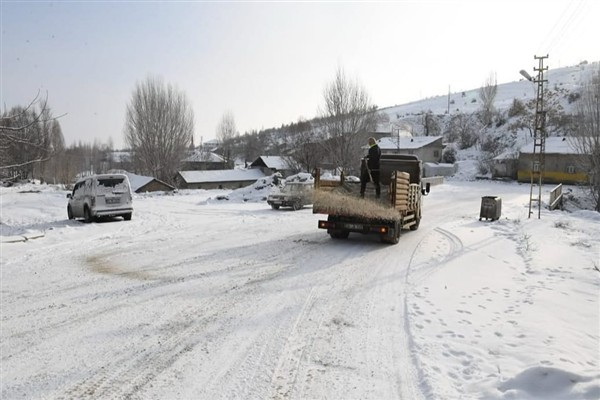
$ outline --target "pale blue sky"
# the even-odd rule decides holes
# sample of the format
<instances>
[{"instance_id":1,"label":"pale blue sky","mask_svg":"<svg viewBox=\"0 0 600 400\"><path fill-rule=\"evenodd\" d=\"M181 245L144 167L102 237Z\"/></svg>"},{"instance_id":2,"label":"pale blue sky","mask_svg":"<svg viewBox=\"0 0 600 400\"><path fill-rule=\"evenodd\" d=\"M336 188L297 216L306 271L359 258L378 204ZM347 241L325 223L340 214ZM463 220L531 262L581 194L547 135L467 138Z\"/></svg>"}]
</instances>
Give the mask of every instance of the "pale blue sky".
<instances>
[{"instance_id":1,"label":"pale blue sky","mask_svg":"<svg viewBox=\"0 0 600 400\"><path fill-rule=\"evenodd\" d=\"M592 0L477 0L370 2L316 2L306 3L260 2L209 2L9 1L1 0L2 109L27 104L40 90L48 99L55 115L68 114L60 119L67 145L79 140L89 143L95 140L106 143L111 136L116 147L122 147L125 109L135 84L149 76L158 76L185 92L195 111L195 142L214 138L217 124L225 111L232 111L240 132L273 127L316 116L323 100L323 90L340 65L351 78L357 78L369 93L374 104L385 107L446 93L478 88L493 71L501 83L519 80L519 69L534 70L534 55L550 55L547 64L552 68L600 59L599 36L600 1Z\"/></svg>"}]
</instances>

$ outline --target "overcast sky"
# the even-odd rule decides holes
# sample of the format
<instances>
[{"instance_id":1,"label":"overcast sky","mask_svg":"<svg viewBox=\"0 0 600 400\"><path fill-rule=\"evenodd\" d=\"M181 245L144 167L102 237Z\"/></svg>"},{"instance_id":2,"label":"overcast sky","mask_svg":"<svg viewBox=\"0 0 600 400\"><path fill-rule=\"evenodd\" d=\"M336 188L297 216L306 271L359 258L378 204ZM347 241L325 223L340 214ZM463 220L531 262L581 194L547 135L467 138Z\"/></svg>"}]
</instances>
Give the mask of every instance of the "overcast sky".
<instances>
[{"instance_id":1,"label":"overcast sky","mask_svg":"<svg viewBox=\"0 0 600 400\"><path fill-rule=\"evenodd\" d=\"M322 103L324 86L332 80L338 67L342 67L350 78L356 78L369 93L374 104L384 107L411 102L422 98L480 87L491 73L495 73L499 84L518 80L520 68L532 72L537 64L533 56L550 54L546 64L553 68L600 60L598 19L600 15L600 2L596 0L459 0L376 2L180 2L52 1L1 1L1 97L3 110L29 103L38 92L47 97L54 115L67 114L59 119L68 145L78 141L107 143L110 137L117 148L124 146L123 131L125 111L136 83L150 76L159 77L184 92L193 106L195 118L195 143L214 138L217 125L225 111L233 113L239 133L273 127L316 116Z\"/></svg>"}]
</instances>

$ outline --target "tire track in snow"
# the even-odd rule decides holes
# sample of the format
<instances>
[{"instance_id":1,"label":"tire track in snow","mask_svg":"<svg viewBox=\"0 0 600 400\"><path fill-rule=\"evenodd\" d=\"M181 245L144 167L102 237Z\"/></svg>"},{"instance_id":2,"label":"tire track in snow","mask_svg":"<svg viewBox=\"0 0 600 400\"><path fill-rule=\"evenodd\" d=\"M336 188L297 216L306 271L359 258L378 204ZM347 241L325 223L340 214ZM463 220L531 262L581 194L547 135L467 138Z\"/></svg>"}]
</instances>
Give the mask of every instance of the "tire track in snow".
<instances>
[{"instance_id":1,"label":"tire track in snow","mask_svg":"<svg viewBox=\"0 0 600 400\"><path fill-rule=\"evenodd\" d=\"M305 337L300 330L301 324L303 330L309 330L304 326L306 320L316 301L314 287L312 287L301 308L287 337L286 344L282 352L277 366L273 372L271 386L275 388L275 393L274 398L281 399L289 397L297 382L299 365L307 348L310 344L305 341ZM317 330L321 323L320 319L316 324L311 324L309 328Z\"/></svg>"},{"instance_id":2,"label":"tire track in snow","mask_svg":"<svg viewBox=\"0 0 600 400\"><path fill-rule=\"evenodd\" d=\"M410 320L410 308L408 298L414 286L423 281L437 270L442 267L444 261L459 253L463 250L463 244L459 237L448 231L437 226L433 231L429 233L418 242L413 251L409 260L405 276L405 286L406 290L402 296L404 324L404 329L406 334L403 338L401 348L406 349L404 368L404 374L411 377L410 384L402 386L402 394L401 398L407 400L428 398L432 388L426 380L422 365L418 357L418 351L415 343ZM421 249L429 246L428 241L433 236L435 240L436 233L439 233L448 245L447 250L440 260L433 260L429 259L423 262L415 262L425 252Z\"/></svg>"},{"instance_id":3,"label":"tire track in snow","mask_svg":"<svg viewBox=\"0 0 600 400\"><path fill-rule=\"evenodd\" d=\"M373 326L389 315L389 309L381 316L382 308L388 308L386 300L390 296L397 299L397 293L390 294L391 286L381 291L380 286L396 275L396 263L368 263L369 251L380 251L392 259L396 258L391 247L382 248L380 243L358 240L354 244L343 241L330 241L327 246L343 247L351 251L342 253L332 248L333 254L344 256L326 274L306 292L295 318L290 324L286 341L279 354L277 366L273 371L269 398L281 399L296 398L379 398L396 397L400 390L400 382L394 378L394 372L398 370L400 361L393 350L396 331L392 332ZM380 352L382 347L388 348L384 360L372 356Z\"/></svg>"},{"instance_id":4,"label":"tire track in snow","mask_svg":"<svg viewBox=\"0 0 600 400\"><path fill-rule=\"evenodd\" d=\"M93 368L96 372L89 378L68 389L62 399L75 399L92 395L96 398L138 398L145 387L162 373L170 368L182 357L193 352L194 357L209 358L208 350L218 348L223 345L239 320L237 315L246 312L245 299L256 295L257 288L261 283L277 278L282 272L277 261L302 250L289 244L289 253L281 252L287 246L274 246L272 257L264 257L271 261L249 265L244 268L252 271L267 266L266 271L261 271L253 277L241 276L235 281L226 281L227 287L223 287L221 294L203 300L202 306L182 311L156 329L168 334L157 343L150 340L145 340L141 350L123 356L114 361L100 364ZM246 368L238 364L249 364L252 368L248 374L256 374L260 367L265 349L273 338L271 333L266 333L264 344L246 343L246 347L236 359L239 363L233 368ZM213 383L219 381L232 372L227 370L215 371L212 378ZM232 320L233 324L221 324L225 320ZM230 268L233 277L236 270ZM276 268L267 268L274 263ZM255 357L258 348L259 357ZM141 347L138 341L136 348ZM237 392L245 389L238 388Z\"/></svg>"}]
</instances>

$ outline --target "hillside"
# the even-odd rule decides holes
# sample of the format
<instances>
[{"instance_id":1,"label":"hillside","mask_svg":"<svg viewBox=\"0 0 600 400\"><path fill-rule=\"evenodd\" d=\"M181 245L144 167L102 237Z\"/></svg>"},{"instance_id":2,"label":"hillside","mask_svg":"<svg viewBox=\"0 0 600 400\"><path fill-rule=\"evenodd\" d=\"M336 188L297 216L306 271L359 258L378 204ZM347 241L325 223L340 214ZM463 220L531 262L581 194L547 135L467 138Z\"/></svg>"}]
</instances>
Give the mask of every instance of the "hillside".
<instances>
[{"instance_id":1,"label":"hillside","mask_svg":"<svg viewBox=\"0 0 600 400\"><path fill-rule=\"evenodd\" d=\"M584 82L589 81L594 71L598 72L600 61L591 63L553 69L547 71L548 82L546 87L552 90L558 90L561 94L561 103L567 112L574 105L568 102L568 94L578 91ZM448 110L448 94L424 99L405 104L381 108L379 111L384 113L390 117L390 121L401 120L412 115L417 115L430 111L436 115L445 115ZM508 109L515 98L525 102L535 99L537 85L522 78L519 80L507 83L499 83L495 104L496 109L500 111ZM465 113L474 113L482 106L479 97L479 87L471 90L462 92L450 92L450 115L458 112ZM520 77L519 73L515 70L515 78Z\"/></svg>"},{"instance_id":2,"label":"hillside","mask_svg":"<svg viewBox=\"0 0 600 400\"><path fill-rule=\"evenodd\" d=\"M523 145L530 141L531 134L530 130L535 112L535 102L538 85L522 78L511 82L497 84L497 92L494 102L495 111L492 124L486 126L481 123L477 114L482 108L478 87L467 91L453 92L404 104L385 107L378 109L380 115L377 129L378 137L393 136L400 131L407 131L414 136L443 136L448 149L453 147L456 151L456 161L472 160L478 164L480 176L486 174L486 163L494 157L503 153L514 153ZM568 134L569 115L576 111L578 94L585 83L591 81L592 76L600 72L600 61L583 62L578 65L546 70L545 99L545 108L548 112L547 132L549 136ZM284 153L297 144L289 138L308 129L319 129L318 118L306 122L287 125L262 131L252 139L248 137L239 141L240 154L248 155L248 148L253 148L256 153L249 152L251 156L257 156L259 152L266 152L274 155ZM511 108L515 100L522 108L516 113ZM515 80L520 77L519 72L515 69ZM535 75L532 65L529 75ZM430 132L426 132L426 124Z\"/></svg>"}]
</instances>

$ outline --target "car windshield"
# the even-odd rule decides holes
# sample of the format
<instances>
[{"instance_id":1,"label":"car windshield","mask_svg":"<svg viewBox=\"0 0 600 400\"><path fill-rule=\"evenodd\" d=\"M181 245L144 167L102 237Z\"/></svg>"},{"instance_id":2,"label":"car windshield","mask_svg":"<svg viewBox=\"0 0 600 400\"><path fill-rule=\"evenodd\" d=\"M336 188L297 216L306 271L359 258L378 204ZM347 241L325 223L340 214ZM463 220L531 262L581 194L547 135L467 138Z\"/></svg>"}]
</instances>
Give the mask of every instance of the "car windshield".
<instances>
[{"instance_id":1,"label":"car windshield","mask_svg":"<svg viewBox=\"0 0 600 400\"><path fill-rule=\"evenodd\" d=\"M309 186L307 185L289 185L289 184L283 187L282 192L285 193L302 193L306 192L309 188Z\"/></svg>"}]
</instances>

